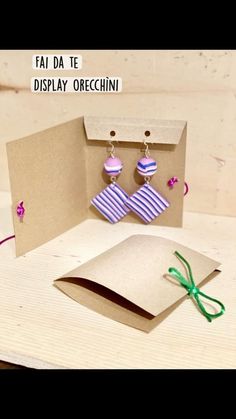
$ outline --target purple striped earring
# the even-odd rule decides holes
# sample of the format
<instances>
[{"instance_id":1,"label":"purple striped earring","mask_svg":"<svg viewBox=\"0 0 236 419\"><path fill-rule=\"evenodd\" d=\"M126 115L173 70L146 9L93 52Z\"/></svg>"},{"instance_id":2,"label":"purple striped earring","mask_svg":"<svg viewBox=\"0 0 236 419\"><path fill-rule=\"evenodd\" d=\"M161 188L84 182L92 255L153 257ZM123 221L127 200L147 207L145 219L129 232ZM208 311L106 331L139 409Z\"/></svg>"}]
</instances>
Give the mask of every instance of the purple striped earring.
<instances>
[{"instance_id":1,"label":"purple striped earring","mask_svg":"<svg viewBox=\"0 0 236 419\"><path fill-rule=\"evenodd\" d=\"M109 144L111 148L109 152L109 157L105 160L104 165L104 170L110 178L110 185L109 185L91 200L91 204L111 223L115 223L121 220L130 210L125 204L126 201L129 196L116 182L116 180L123 168L123 164L121 160L117 157L115 157L115 148L110 139ZM116 132L111 131L110 135L114 136Z\"/></svg>"},{"instance_id":2,"label":"purple striped earring","mask_svg":"<svg viewBox=\"0 0 236 419\"><path fill-rule=\"evenodd\" d=\"M157 162L152 158L150 156L148 145L144 140L145 150L145 155L137 163L136 167L139 174L143 177L145 181L144 185L140 188L132 195L128 198L126 202L126 206L142 219L146 224L150 223L152 221L168 208L170 204L167 200L150 185L150 181L152 176L156 173L157 169Z\"/></svg>"}]
</instances>

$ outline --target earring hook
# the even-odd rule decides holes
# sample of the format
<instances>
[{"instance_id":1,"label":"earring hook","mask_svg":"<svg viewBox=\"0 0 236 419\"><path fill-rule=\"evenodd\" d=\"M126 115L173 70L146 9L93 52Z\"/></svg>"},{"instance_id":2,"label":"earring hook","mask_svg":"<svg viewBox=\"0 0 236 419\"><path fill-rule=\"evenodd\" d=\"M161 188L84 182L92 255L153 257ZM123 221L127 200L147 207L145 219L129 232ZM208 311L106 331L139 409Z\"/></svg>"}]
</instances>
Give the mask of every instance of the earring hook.
<instances>
[{"instance_id":1,"label":"earring hook","mask_svg":"<svg viewBox=\"0 0 236 419\"><path fill-rule=\"evenodd\" d=\"M114 158L115 156L115 147L112 141L112 140L111 138L108 142L109 146L111 147L110 150L108 150L110 157Z\"/></svg>"},{"instance_id":2,"label":"earring hook","mask_svg":"<svg viewBox=\"0 0 236 419\"><path fill-rule=\"evenodd\" d=\"M150 155L149 147L147 142L146 141L145 139L143 142L143 143L145 147L144 153L146 158L148 158Z\"/></svg>"},{"instance_id":3,"label":"earring hook","mask_svg":"<svg viewBox=\"0 0 236 419\"><path fill-rule=\"evenodd\" d=\"M115 147L113 143L112 136L113 138L116 134L116 132L112 130L111 132L110 130L110 140L108 142L109 146L111 147L110 150L108 150L110 157L115 158Z\"/></svg>"}]
</instances>

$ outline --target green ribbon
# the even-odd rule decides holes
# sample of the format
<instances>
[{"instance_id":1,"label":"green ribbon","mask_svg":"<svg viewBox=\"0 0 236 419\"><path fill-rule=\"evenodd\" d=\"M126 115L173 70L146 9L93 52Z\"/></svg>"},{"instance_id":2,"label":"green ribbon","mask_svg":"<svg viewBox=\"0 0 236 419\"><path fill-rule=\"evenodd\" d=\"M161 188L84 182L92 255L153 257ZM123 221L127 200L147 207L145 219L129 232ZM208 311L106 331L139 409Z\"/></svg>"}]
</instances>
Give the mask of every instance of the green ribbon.
<instances>
[{"instance_id":1,"label":"green ribbon","mask_svg":"<svg viewBox=\"0 0 236 419\"><path fill-rule=\"evenodd\" d=\"M204 293L197 287L196 286L193 277L191 268L189 263L184 258L181 254L176 251L173 253L186 265L190 282L175 268L171 267L167 270L174 278L178 280L183 287L187 290L189 295L195 299L197 303L200 310L203 314L208 320L209 322L213 321L211 320L220 316L225 312L225 308L223 304L218 300L209 296ZM207 312L204 306L201 301L199 296L203 296L205 298L218 304L221 308L221 309L218 313L214 314Z\"/></svg>"}]
</instances>

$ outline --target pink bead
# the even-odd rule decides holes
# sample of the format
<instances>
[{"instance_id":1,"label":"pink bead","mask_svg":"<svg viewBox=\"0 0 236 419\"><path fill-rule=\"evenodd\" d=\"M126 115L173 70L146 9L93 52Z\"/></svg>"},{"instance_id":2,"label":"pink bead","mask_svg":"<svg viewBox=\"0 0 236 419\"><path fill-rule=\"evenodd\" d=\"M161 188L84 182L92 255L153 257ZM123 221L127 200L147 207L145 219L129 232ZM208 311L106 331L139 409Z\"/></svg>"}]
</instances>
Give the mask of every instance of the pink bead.
<instances>
[{"instance_id":1,"label":"pink bead","mask_svg":"<svg viewBox=\"0 0 236 419\"><path fill-rule=\"evenodd\" d=\"M119 158L115 157L108 157L104 163L104 169L106 173L110 176L117 176L121 173L123 166L123 164Z\"/></svg>"},{"instance_id":2,"label":"pink bead","mask_svg":"<svg viewBox=\"0 0 236 419\"><path fill-rule=\"evenodd\" d=\"M143 157L137 163L137 170L140 175L144 177L151 176L152 176L156 173L157 169L157 164L155 160L153 158Z\"/></svg>"}]
</instances>

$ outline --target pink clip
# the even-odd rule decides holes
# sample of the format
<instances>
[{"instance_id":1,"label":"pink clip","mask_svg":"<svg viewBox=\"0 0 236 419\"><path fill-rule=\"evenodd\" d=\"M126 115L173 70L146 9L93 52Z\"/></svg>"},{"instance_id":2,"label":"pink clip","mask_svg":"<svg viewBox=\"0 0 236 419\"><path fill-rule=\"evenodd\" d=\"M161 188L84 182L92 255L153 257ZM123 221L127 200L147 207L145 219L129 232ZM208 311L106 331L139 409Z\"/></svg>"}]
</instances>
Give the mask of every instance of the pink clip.
<instances>
[{"instance_id":1,"label":"pink clip","mask_svg":"<svg viewBox=\"0 0 236 419\"><path fill-rule=\"evenodd\" d=\"M175 186L173 185L179 181L179 179L175 176L173 177L172 178L168 180L167 184L171 189Z\"/></svg>"},{"instance_id":2,"label":"pink clip","mask_svg":"<svg viewBox=\"0 0 236 419\"><path fill-rule=\"evenodd\" d=\"M23 219L23 217L25 213L25 209L23 205L23 201L22 201L17 205L16 212L21 222Z\"/></svg>"}]
</instances>

